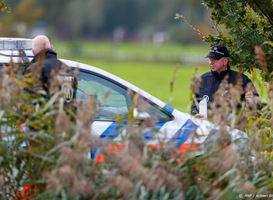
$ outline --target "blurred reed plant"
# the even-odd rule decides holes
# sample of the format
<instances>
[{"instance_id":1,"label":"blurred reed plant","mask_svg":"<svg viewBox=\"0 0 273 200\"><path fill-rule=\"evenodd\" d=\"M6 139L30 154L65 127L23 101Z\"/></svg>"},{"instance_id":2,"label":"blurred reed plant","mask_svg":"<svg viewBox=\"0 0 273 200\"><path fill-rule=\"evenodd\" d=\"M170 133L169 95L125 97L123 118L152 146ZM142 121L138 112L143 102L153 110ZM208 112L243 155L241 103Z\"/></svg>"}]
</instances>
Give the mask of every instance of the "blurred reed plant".
<instances>
[{"instance_id":1,"label":"blurred reed plant","mask_svg":"<svg viewBox=\"0 0 273 200\"><path fill-rule=\"evenodd\" d=\"M156 121L153 117L139 121L133 117L134 107L140 111L149 111L144 99L131 91L127 91L132 101L132 106L129 110L125 129L121 128L120 133L123 140L119 143L112 141L105 142L92 132L91 123L97 110L94 98L90 98L83 102L76 101L72 103L77 107L76 113L65 106L61 92L57 92L48 99L43 95L44 91L40 89L30 94L25 92L26 87L31 87L38 81L33 77L20 75L21 66L10 63L9 67L4 67L0 74L0 124L1 128L0 153L0 199L12 199L15 195L19 199L27 198L32 199L192 199L242 199L242 195L253 194L273 194L272 177L272 153L264 153L272 149L272 83L269 83L268 94L270 100L261 104L259 109L251 109L256 102L251 105L244 104L239 98L241 91L239 87L231 87L224 83L219 91L229 89L226 97L218 96L213 104L209 119L219 126L217 137L201 147L202 154L197 155L191 149L183 154L176 149L170 146L163 148L164 142L158 146L146 146L141 131L152 127ZM232 129L239 129L247 132L251 137L251 141L245 144L244 148L234 149L229 133ZM93 148L104 158L101 160L95 159L91 160L87 156ZM27 185L30 189L20 193L21 189ZM116 121L123 122L120 116L116 116ZM200 80L196 76L194 80ZM193 82L192 87L196 89ZM71 114L75 115L72 119Z\"/></svg>"}]
</instances>

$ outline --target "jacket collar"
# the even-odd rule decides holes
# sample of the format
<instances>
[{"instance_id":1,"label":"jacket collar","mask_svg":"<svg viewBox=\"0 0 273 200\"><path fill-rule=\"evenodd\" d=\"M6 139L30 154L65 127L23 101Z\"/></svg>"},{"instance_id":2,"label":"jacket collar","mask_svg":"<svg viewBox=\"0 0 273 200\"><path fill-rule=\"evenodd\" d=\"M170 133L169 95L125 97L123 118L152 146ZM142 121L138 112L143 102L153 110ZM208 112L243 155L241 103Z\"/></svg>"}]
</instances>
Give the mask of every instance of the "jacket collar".
<instances>
[{"instance_id":1,"label":"jacket collar","mask_svg":"<svg viewBox=\"0 0 273 200\"><path fill-rule=\"evenodd\" d=\"M225 70L219 73L221 74L218 74L218 72L211 71L213 75L213 76L218 77L225 77L228 73L229 75L230 70L230 66L228 65L226 70Z\"/></svg>"},{"instance_id":2,"label":"jacket collar","mask_svg":"<svg viewBox=\"0 0 273 200\"><path fill-rule=\"evenodd\" d=\"M57 53L51 49L49 48L47 48L41 51L37 54L36 54L31 62L32 63L34 63L38 61L43 60L46 58L53 56L53 57L57 57Z\"/></svg>"}]
</instances>

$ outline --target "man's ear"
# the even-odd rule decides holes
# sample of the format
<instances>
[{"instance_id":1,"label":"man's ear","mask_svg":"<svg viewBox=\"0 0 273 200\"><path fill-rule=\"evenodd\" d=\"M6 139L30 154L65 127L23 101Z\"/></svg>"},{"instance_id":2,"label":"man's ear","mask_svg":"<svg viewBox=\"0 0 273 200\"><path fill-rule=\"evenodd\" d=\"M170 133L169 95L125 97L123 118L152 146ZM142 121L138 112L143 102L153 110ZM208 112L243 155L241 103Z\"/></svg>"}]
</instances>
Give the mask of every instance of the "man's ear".
<instances>
[{"instance_id":1,"label":"man's ear","mask_svg":"<svg viewBox=\"0 0 273 200\"><path fill-rule=\"evenodd\" d=\"M34 49L32 49L32 52L34 56L36 55Z\"/></svg>"},{"instance_id":2,"label":"man's ear","mask_svg":"<svg viewBox=\"0 0 273 200\"><path fill-rule=\"evenodd\" d=\"M51 45L51 49L53 50L53 45Z\"/></svg>"},{"instance_id":3,"label":"man's ear","mask_svg":"<svg viewBox=\"0 0 273 200\"><path fill-rule=\"evenodd\" d=\"M228 59L226 57L224 60L225 63L223 64L227 65L228 63Z\"/></svg>"}]
</instances>

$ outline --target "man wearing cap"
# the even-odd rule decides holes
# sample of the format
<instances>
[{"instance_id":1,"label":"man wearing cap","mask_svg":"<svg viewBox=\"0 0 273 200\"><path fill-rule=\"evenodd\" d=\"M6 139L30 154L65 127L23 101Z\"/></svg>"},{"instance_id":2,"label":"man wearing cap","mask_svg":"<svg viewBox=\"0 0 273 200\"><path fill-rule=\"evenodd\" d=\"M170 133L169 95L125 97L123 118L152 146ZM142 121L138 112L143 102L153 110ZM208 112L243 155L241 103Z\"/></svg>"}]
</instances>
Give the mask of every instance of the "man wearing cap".
<instances>
[{"instance_id":1,"label":"man wearing cap","mask_svg":"<svg viewBox=\"0 0 273 200\"><path fill-rule=\"evenodd\" d=\"M209 54L205 57L209 59L209 64L211 71L205 73L201 75L201 84L199 90L199 94L195 94L196 99L199 103L204 97L208 102L213 102L214 95L218 89L220 85L227 75L227 80L229 84L236 85L238 82L238 77L242 82L242 88L244 92L241 96L241 100L247 101L254 98L256 96L258 96L258 94L250 79L245 75L241 73L231 70L229 64L229 53L227 49L222 45L216 45L211 48ZM199 105L196 104L194 100L191 110L191 114L193 114L197 117L203 117L204 114L200 113ZM248 83L252 85L254 89L254 92L251 90L246 91Z\"/></svg>"}]
</instances>

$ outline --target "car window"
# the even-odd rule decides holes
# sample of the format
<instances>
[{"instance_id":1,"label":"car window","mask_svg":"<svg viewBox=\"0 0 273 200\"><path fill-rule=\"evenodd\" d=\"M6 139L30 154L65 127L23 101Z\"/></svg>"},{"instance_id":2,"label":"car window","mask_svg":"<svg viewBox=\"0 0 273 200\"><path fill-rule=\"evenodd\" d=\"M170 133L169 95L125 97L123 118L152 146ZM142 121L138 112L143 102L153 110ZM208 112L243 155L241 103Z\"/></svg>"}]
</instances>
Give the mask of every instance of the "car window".
<instances>
[{"instance_id":1,"label":"car window","mask_svg":"<svg viewBox=\"0 0 273 200\"><path fill-rule=\"evenodd\" d=\"M96 120L113 120L113 118L119 114L122 118L126 118L128 111L129 106L130 108L130 103L128 98L126 89L123 88L117 85L112 82L90 73L80 72L78 78L78 88L76 94L76 98L80 99L84 101L88 97L94 97L96 101L96 105L98 110L98 112L96 116Z\"/></svg>"},{"instance_id":2,"label":"car window","mask_svg":"<svg viewBox=\"0 0 273 200\"><path fill-rule=\"evenodd\" d=\"M88 97L94 97L97 101L98 112L96 116L96 120L109 120L113 121L114 117L119 114L123 119L126 119L128 112L128 110L131 106L131 100L133 96L129 97L126 87L121 85L114 81L102 76L102 75L90 73L86 71L80 71L78 78L78 88L76 93L76 97L84 101ZM145 105L143 104L141 113L139 112L138 114L157 118L157 122L162 122L170 120L173 117L167 113L159 107L148 100L140 96L141 102L145 102Z\"/></svg>"}]
</instances>

